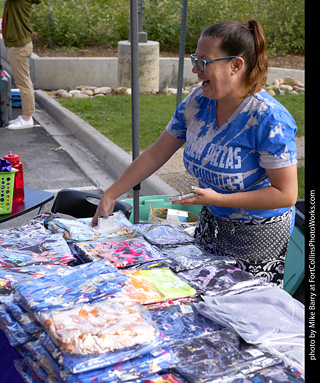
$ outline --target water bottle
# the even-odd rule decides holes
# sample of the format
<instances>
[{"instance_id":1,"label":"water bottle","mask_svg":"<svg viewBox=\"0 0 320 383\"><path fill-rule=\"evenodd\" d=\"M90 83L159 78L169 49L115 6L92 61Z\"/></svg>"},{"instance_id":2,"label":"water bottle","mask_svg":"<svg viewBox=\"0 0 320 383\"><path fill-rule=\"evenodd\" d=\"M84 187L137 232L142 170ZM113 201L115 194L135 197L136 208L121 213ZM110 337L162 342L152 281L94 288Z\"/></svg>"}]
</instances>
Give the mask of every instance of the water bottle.
<instances>
[{"instance_id":1,"label":"water bottle","mask_svg":"<svg viewBox=\"0 0 320 383\"><path fill-rule=\"evenodd\" d=\"M7 160L13 165L11 166L19 171L15 173L14 189L13 194L13 200L12 204L15 205L20 203L24 201L24 188L23 169L23 165L21 161L20 163L19 155L13 154L10 150L9 154L5 155L3 158Z\"/></svg>"}]
</instances>

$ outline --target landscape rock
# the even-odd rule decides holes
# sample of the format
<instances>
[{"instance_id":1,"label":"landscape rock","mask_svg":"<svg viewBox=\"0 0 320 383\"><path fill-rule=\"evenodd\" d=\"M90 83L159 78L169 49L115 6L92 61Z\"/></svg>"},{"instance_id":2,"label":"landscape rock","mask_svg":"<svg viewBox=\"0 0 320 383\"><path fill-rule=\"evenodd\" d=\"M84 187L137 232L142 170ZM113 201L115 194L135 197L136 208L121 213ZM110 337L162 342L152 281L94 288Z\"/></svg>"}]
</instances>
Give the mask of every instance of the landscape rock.
<instances>
[{"instance_id":1,"label":"landscape rock","mask_svg":"<svg viewBox=\"0 0 320 383\"><path fill-rule=\"evenodd\" d=\"M73 95L69 93L65 92L66 93L62 93L61 92L60 97L64 99L68 99L73 98Z\"/></svg>"},{"instance_id":2,"label":"landscape rock","mask_svg":"<svg viewBox=\"0 0 320 383\"><path fill-rule=\"evenodd\" d=\"M126 93L127 89L126 87L116 87L112 88L112 93L115 95L124 95Z\"/></svg>"},{"instance_id":3,"label":"landscape rock","mask_svg":"<svg viewBox=\"0 0 320 383\"><path fill-rule=\"evenodd\" d=\"M280 89L289 91L289 92L293 91L293 87L290 85L285 84L281 84L280 87Z\"/></svg>"},{"instance_id":4,"label":"landscape rock","mask_svg":"<svg viewBox=\"0 0 320 383\"><path fill-rule=\"evenodd\" d=\"M299 81L290 76L288 76L284 78L284 84L293 86L300 86L300 87L304 85Z\"/></svg>"},{"instance_id":5,"label":"landscape rock","mask_svg":"<svg viewBox=\"0 0 320 383\"><path fill-rule=\"evenodd\" d=\"M93 96L94 95L94 91L93 90L85 89L80 91L82 92L80 93L85 94L89 96Z\"/></svg>"},{"instance_id":6,"label":"landscape rock","mask_svg":"<svg viewBox=\"0 0 320 383\"><path fill-rule=\"evenodd\" d=\"M92 90L92 91L96 88L98 87L95 86L81 85L76 87L75 86L75 90L81 90L79 91L88 90Z\"/></svg>"},{"instance_id":7,"label":"landscape rock","mask_svg":"<svg viewBox=\"0 0 320 383\"><path fill-rule=\"evenodd\" d=\"M114 88L103 86L104 87L81 85L71 89L60 89L49 94L54 97L65 98L65 99L75 97L80 98L112 96L113 95L131 95L131 88L123 87L112 87ZM304 85L299 81L290 76L288 76L283 79L281 78L274 79L273 84L265 84L264 89L266 91L273 96L286 94L288 92L292 95L297 95L305 91ZM164 88L159 90L158 94L170 95L177 94L177 88ZM193 91L193 90L202 83L198 83L182 89L182 94L187 94Z\"/></svg>"},{"instance_id":8,"label":"landscape rock","mask_svg":"<svg viewBox=\"0 0 320 383\"><path fill-rule=\"evenodd\" d=\"M88 98L90 97L86 94L82 93L75 93L74 95L73 93L73 98Z\"/></svg>"}]
</instances>

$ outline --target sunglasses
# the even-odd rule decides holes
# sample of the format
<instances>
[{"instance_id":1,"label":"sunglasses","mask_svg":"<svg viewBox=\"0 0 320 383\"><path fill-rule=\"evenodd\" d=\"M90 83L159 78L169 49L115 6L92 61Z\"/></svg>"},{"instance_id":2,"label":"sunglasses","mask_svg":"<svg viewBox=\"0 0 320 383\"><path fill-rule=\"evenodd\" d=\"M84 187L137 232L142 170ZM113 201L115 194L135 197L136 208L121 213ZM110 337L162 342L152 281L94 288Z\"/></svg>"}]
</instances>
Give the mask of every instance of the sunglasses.
<instances>
[{"instance_id":1,"label":"sunglasses","mask_svg":"<svg viewBox=\"0 0 320 383\"><path fill-rule=\"evenodd\" d=\"M197 59L195 56L195 54L191 54L191 58L192 66L197 65L197 67L200 71L204 71L206 68L206 64L211 63L217 61L223 60L230 59L238 57L239 56L230 56L222 58L220 58L212 60L207 60Z\"/></svg>"}]
</instances>

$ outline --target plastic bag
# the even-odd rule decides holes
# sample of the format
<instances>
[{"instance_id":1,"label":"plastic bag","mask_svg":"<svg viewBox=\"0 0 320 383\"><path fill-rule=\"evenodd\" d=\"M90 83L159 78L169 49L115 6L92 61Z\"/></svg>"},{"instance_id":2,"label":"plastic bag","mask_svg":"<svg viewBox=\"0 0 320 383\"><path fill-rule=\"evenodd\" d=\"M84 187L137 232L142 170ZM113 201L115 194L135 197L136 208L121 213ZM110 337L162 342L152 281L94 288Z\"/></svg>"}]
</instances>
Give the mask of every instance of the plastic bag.
<instances>
[{"instance_id":1,"label":"plastic bag","mask_svg":"<svg viewBox=\"0 0 320 383\"><path fill-rule=\"evenodd\" d=\"M45 348L53 357L57 362L63 371L67 373L79 374L88 371L99 369L132 359L142 355L146 355L163 346L163 340L158 334L154 341L148 344L137 347L126 348L115 352L113 351L100 354L88 355L75 355L61 351L52 341L47 333L45 331L38 336Z\"/></svg>"},{"instance_id":2,"label":"plastic bag","mask_svg":"<svg viewBox=\"0 0 320 383\"><path fill-rule=\"evenodd\" d=\"M125 240L109 242L97 242L75 243L74 248L80 259L84 262L96 261L100 259L107 259L115 266L119 268L131 267L143 263L161 259L161 255L158 250L153 247L142 237L137 237Z\"/></svg>"},{"instance_id":3,"label":"plastic bag","mask_svg":"<svg viewBox=\"0 0 320 383\"><path fill-rule=\"evenodd\" d=\"M298 371L294 371L289 369L282 365L278 365L276 366L269 367L258 371L232 380L232 383L258 383L256 382L263 383L303 383L304 379L301 376Z\"/></svg>"},{"instance_id":4,"label":"plastic bag","mask_svg":"<svg viewBox=\"0 0 320 383\"><path fill-rule=\"evenodd\" d=\"M220 260L218 256L217 259L212 264L178 273L178 276L189 283L189 284L197 289L199 293L209 295L237 294L244 291L254 288L263 284L258 278L254 278L253 275L234 266L234 260L223 256L224 260Z\"/></svg>"},{"instance_id":5,"label":"plastic bag","mask_svg":"<svg viewBox=\"0 0 320 383\"><path fill-rule=\"evenodd\" d=\"M150 377L144 380L139 381L139 383L188 383L187 381L180 376L179 376L175 373L166 373L162 375L158 375L151 377ZM136 381L129 381L131 382L126 382L129 383L136 383Z\"/></svg>"},{"instance_id":6,"label":"plastic bag","mask_svg":"<svg viewBox=\"0 0 320 383\"><path fill-rule=\"evenodd\" d=\"M55 376L59 379L62 380L60 373L61 372L60 368L58 364L48 351L44 348L39 339L29 342L24 345L24 349L28 351L32 357L36 362L48 375Z\"/></svg>"},{"instance_id":7,"label":"plastic bag","mask_svg":"<svg viewBox=\"0 0 320 383\"><path fill-rule=\"evenodd\" d=\"M190 286L176 275L168 268L153 268L148 270L123 270L123 273L130 278L131 282L121 293L118 297L126 297L135 302L143 304L148 304L176 299L184 297L194 296L196 294L196 290Z\"/></svg>"},{"instance_id":8,"label":"plastic bag","mask_svg":"<svg viewBox=\"0 0 320 383\"><path fill-rule=\"evenodd\" d=\"M145 239L152 244L159 246L159 247L171 245L190 244L196 242L195 238L192 237L188 234L180 227L176 225L171 224L163 225L157 225L151 224L153 225L145 225L146 227L142 233Z\"/></svg>"},{"instance_id":9,"label":"plastic bag","mask_svg":"<svg viewBox=\"0 0 320 383\"><path fill-rule=\"evenodd\" d=\"M137 382L144 377L156 372L167 369L173 366L176 362L169 347L164 347L148 354L126 361L112 365L112 366L75 375L72 375L64 380L68 383L89 383L93 382L100 383L124 382L132 379Z\"/></svg>"},{"instance_id":10,"label":"plastic bag","mask_svg":"<svg viewBox=\"0 0 320 383\"><path fill-rule=\"evenodd\" d=\"M197 310L203 315L237 332L243 339L249 343L258 344L271 352L281 358L286 365L294 367L304 375L304 341L305 335L304 312L304 305L290 296L288 293L278 287L268 286L248 291L235 295L226 295L210 297L206 295L202 297L204 302L195 303Z\"/></svg>"},{"instance_id":11,"label":"plastic bag","mask_svg":"<svg viewBox=\"0 0 320 383\"><path fill-rule=\"evenodd\" d=\"M47 230L42 223L36 220L32 220L23 226L4 229L0 229L0 244L4 246L9 246L13 244L19 248L20 248L19 244L21 244L21 247L34 245L38 240L38 239L52 234Z\"/></svg>"},{"instance_id":12,"label":"plastic bag","mask_svg":"<svg viewBox=\"0 0 320 383\"><path fill-rule=\"evenodd\" d=\"M251 372L260 370L262 368L278 364L279 360L268 353L244 342L241 338L234 333L225 329L223 329L208 336L200 338L196 338L183 342L176 343L171 346L174 354L178 361L174 369L191 383L211 382L221 378L235 376L240 372Z\"/></svg>"},{"instance_id":13,"label":"plastic bag","mask_svg":"<svg viewBox=\"0 0 320 383\"><path fill-rule=\"evenodd\" d=\"M126 285L128 278L116 268L107 260L103 260L95 262L81 265L73 267L67 275L60 276L56 276L52 273L40 279L17 284L16 289L20 294L25 305L32 312L49 310L53 308L69 308L77 304L97 300L101 300L118 292Z\"/></svg>"},{"instance_id":14,"label":"plastic bag","mask_svg":"<svg viewBox=\"0 0 320 383\"><path fill-rule=\"evenodd\" d=\"M149 309L151 317L163 335L164 336L164 340L170 343L173 342L210 334L216 330L221 329L221 326L199 314L192 304L188 302L181 302L183 303L173 304L168 307L157 307Z\"/></svg>"},{"instance_id":15,"label":"plastic bag","mask_svg":"<svg viewBox=\"0 0 320 383\"><path fill-rule=\"evenodd\" d=\"M2 230L0 232L0 266L9 267L23 267L29 265L49 263L50 264L65 264L74 260L74 258L66 242L61 235L55 234L51 234L39 221L31 221L30 223L21 227Z\"/></svg>"},{"instance_id":16,"label":"plastic bag","mask_svg":"<svg viewBox=\"0 0 320 383\"><path fill-rule=\"evenodd\" d=\"M33 339L32 335L23 330L22 328L15 318L3 304L0 304L0 327L6 335L11 346L15 347L23 344Z\"/></svg>"},{"instance_id":17,"label":"plastic bag","mask_svg":"<svg viewBox=\"0 0 320 383\"><path fill-rule=\"evenodd\" d=\"M135 237L135 231L134 227L126 217L122 211L118 211L113 213L115 220L115 230L111 232L100 232L96 229L89 226L91 222L92 218L72 219L52 218L47 221L47 226L50 231L54 233L58 233L62 234L65 239L75 241L81 241L100 240L116 238L121 237Z\"/></svg>"},{"instance_id":18,"label":"plastic bag","mask_svg":"<svg viewBox=\"0 0 320 383\"><path fill-rule=\"evenodd\" d=\"M89 304L78 305L68 310L52 310L48 313L40 313L40 320L53 341L62 351L74 354L88 355L120 350L124 348L137 347L144 344L148 344L156 340L156 330L150 321L145 320L141 314L141 308L133 302L111 299Z\"/></svg>"},{"instance_id":19,"label":"plastic bag","mask_svg":"<svg viewBox=\"0 0 320 383\"><path fill-rule=\"evenodd\" d=\"M214 256L199 246L195 244L188 245L183 245L175 247L167 247L161 249L161 253L169 264L171 269L175 272L179 272L192 269L203 266L208 265L215 261L222 261L224 260L228 262L228 264L236 264L236 262L233 258L223 257L218 257Z\"/></svg>"},{"instance_id":20,"label":"plastic bag","mask_svg":"<svg viewBox=\"0 0 320 383\"><path fill-rule=\"evenodd\" d=\"M25 310L19 303L19 297L17 294L13 294L2 298L2 303L6 308L9 313L13 316L22 328L22 329L30 334L34 335L41 330L41 324L38 322L33 314Z\"/></svg>"},{"instance_id":21,"label":"plastic bag","mask_svg":"<svg viewBox=\"0 0 320 383\"><path fill-rule=\"evenodd\" d=\"M29 265L24 267L20 267L0 268L0 287L2 283L5 286L13 286L17 283L23 282L23 281L36 279L41 278L53 272L56 279L56 276L68 274L72 269L71 267L64 265L46 265Z\"/></svg>"},{"instance_id":22,"label":"plastic bag","mask_svg":"<svg viewBox=\"0 0 320 383\"><path fill-rule=\"evenodd\" d=\"M30 368L24 359L16 359L18 360L14 360L14 363L15 367L19 373L26 383L39 383L41 382Z\"/></svg>"}]
</instances>

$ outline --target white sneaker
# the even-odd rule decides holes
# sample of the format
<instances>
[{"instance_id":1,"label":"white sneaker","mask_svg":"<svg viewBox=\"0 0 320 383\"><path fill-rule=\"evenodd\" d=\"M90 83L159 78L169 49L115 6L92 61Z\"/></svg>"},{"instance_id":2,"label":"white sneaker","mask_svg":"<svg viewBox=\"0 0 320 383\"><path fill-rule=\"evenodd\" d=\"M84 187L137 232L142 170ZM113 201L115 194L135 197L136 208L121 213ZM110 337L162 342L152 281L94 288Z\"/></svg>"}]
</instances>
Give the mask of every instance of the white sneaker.
<instances>
[{"instance_id":1,"label":"white sneaker","mask_svg":"<svg viewBox=\"0 0 320 383\"><path fill-rule=\"evenodd\" d=\"M23 120L21 115L17 119L12 121L13 122L9 124L7 128L11 130L20 130L34 127L34 121L32 117L27 121Z\"/></svg>"},{"instance_id":2,"label":"white sneaker","mask_svg":"<svg viewBox=\"0 0 320 383\"><path fill-rule=\"evenodd\" d=\"M20 119L21 117L21 115L19 116L15 119L13 120L9 120L8 125L10 125L14 123Z\"/></svg>"}]
</instances>

